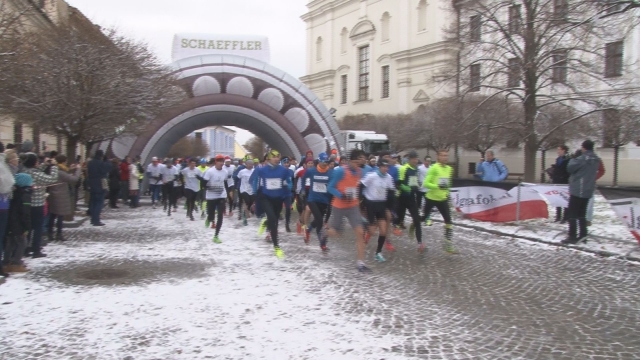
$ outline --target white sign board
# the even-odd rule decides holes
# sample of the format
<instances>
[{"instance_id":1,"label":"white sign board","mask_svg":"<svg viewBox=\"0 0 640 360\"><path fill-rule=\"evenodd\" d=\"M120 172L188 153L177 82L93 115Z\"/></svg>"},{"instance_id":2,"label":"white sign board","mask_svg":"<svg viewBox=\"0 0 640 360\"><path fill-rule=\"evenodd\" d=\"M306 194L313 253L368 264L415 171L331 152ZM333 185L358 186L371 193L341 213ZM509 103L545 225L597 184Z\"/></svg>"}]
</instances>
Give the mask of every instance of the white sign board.
<instances>
[{"instance_id":1,"label":"white sign board","mask_svg":"<svg viewBox=\"0 0 640 360\"><path fill-rule=\"evenodd\" d=\"M176 34L174 37L172 55L172 61L176 61L182 59L194 56L213 54L225 54L238 55L253 58L268 63L270 62L270 51L268 38L263 36L241 35L223 35L201 34Z\"/></svg>"}]
</instances>

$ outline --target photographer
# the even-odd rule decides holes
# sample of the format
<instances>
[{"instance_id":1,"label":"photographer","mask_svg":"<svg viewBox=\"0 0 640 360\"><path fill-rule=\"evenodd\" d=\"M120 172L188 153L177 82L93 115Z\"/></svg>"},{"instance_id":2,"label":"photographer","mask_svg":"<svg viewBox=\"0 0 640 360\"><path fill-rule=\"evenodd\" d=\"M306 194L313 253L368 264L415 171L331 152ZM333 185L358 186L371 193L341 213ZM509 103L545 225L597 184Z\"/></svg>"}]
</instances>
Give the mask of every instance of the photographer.
<instances>
[{"instance_id":1,"label":"photographer","mask_svg":"<svg viewBox=\"0 0 640 360\"><path fill-rule=\"evenodd\" d=\"M551 178L553 184L568 184L570 175L567 170L568 163L571 158L568 154L569 149L566 145L562 145L558 147L557 152L558 156L555 162L549 170L549 174ZM560 207L556 207L556 213L555 222L559 222L563 224L567 222L567 208L564 209Z\"/></svg>"},{"instance_id":2,"label":"photographer","mask_svg":"<svg viewBox=\"0 0 640 360\"><path fill-rule=\"evenodd\" d=\"M589 199L594 195L597 174L600 163L600 158L593 152L594 142L590 140L585 140L582 144L582 148L575 153L567 166L567 170L570 175L569 182L569 187L570 197L568 210L569 226L569 233L567 238L561 242L567 244L575 244L584 239L587 235L587 229L586 216Z\"/></svg>"}]
</instances>

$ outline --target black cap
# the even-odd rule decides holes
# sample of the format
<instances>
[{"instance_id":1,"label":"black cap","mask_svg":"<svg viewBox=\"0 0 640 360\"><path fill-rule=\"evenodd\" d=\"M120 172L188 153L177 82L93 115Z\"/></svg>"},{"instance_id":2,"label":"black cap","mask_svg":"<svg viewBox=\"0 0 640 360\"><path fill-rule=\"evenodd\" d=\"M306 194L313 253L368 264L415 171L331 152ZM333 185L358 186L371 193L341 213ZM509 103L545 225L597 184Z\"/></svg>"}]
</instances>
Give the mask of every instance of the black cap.
<instances>
[{"instance_id":1,"label":"black cap","mask_svg":"<svg viewBox=\"0 0 640 360\"><path fill-rule=\"evenodd\" d=\"M389 166L389 161L383 158L379 160L378 163L377 163L379 167L382 166Z\"/></svg>"},{"instance_id":2,"label":"black cap","mask_svg":"<svg viewBox=\"0 0 640 360\"><path fill-rule=\"evenodd\" d=\"M418 156L417 152L412 150L413 151L411 151L407 154L408 158L418 158Z\"/></svg>"},{"instance_id":3,"label":"black cap","mask_svg":"<svg viewBox=\"0 0 640 360\"><path fill-rule=\"evenodd\" d=\"M590 140L586 140L582 143L582 147L586 150L589 151L593 151L594 146L594 142Z\"/></svg>"}]
</instances>

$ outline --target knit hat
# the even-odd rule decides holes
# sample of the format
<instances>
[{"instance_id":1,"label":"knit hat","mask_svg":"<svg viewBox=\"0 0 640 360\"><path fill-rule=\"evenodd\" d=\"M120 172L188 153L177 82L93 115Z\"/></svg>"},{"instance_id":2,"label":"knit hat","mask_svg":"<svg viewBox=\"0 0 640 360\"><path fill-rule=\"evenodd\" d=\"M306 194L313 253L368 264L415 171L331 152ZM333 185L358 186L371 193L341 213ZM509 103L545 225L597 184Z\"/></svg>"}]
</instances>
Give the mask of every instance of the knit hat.
<instances>
[{"instance_id":1,"label":"knit hat","mask_svg":"<svg viewBox=\"0 0 640 360\"><path fill-rule=\"evenodd\" d=\"M28 174L24 173L17 173L15 176L15 185L18 187L28 187L33 185L33 181L32 177Z\"/></svg>"}]
</instances>

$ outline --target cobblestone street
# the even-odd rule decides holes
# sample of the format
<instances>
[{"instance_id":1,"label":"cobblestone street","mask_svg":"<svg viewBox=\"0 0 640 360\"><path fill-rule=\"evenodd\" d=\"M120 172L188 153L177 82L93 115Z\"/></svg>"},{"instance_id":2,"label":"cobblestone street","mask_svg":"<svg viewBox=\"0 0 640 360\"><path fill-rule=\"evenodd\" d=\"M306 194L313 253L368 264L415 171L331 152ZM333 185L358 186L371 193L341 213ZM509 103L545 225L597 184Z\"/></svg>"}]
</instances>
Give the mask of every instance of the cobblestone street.
<instances>
[{"instance_id":1,"label":"cobblestone street","mask_svg":"<svg viewBox=\"0 0 640 360\"><path fill-rule=\"evenodd\" d=\"M0 288L0 359L407 359L637 359L640 352L640 266L619 260L605 259L576 251L504 238L456 228L455 238L460 254L447 256L440 247L441 225L424 229L429 251L421 256L415 250L415 244L405 236L391 238L398 251L386 254L387 263L373 263L374 239L369 243L367 258L372 274L359 274L355 267L355 248L352 234L330 241L330 254L323 255L313 235L311 245L305 245L300 235L281 233L286 259L279 262L273 254L271 245L256 235L257 219L244 228L236 219L225 218L220 245L212 243L213 230L204 228L203 221L187 222L183 208L171 217L146 205L139 209L109 210L104 215L105 227L84 226L67 230L69 242L49 244L46 248L49 258L29 260L30 273L10 277Z\"/></svg>"}]
</instances>

